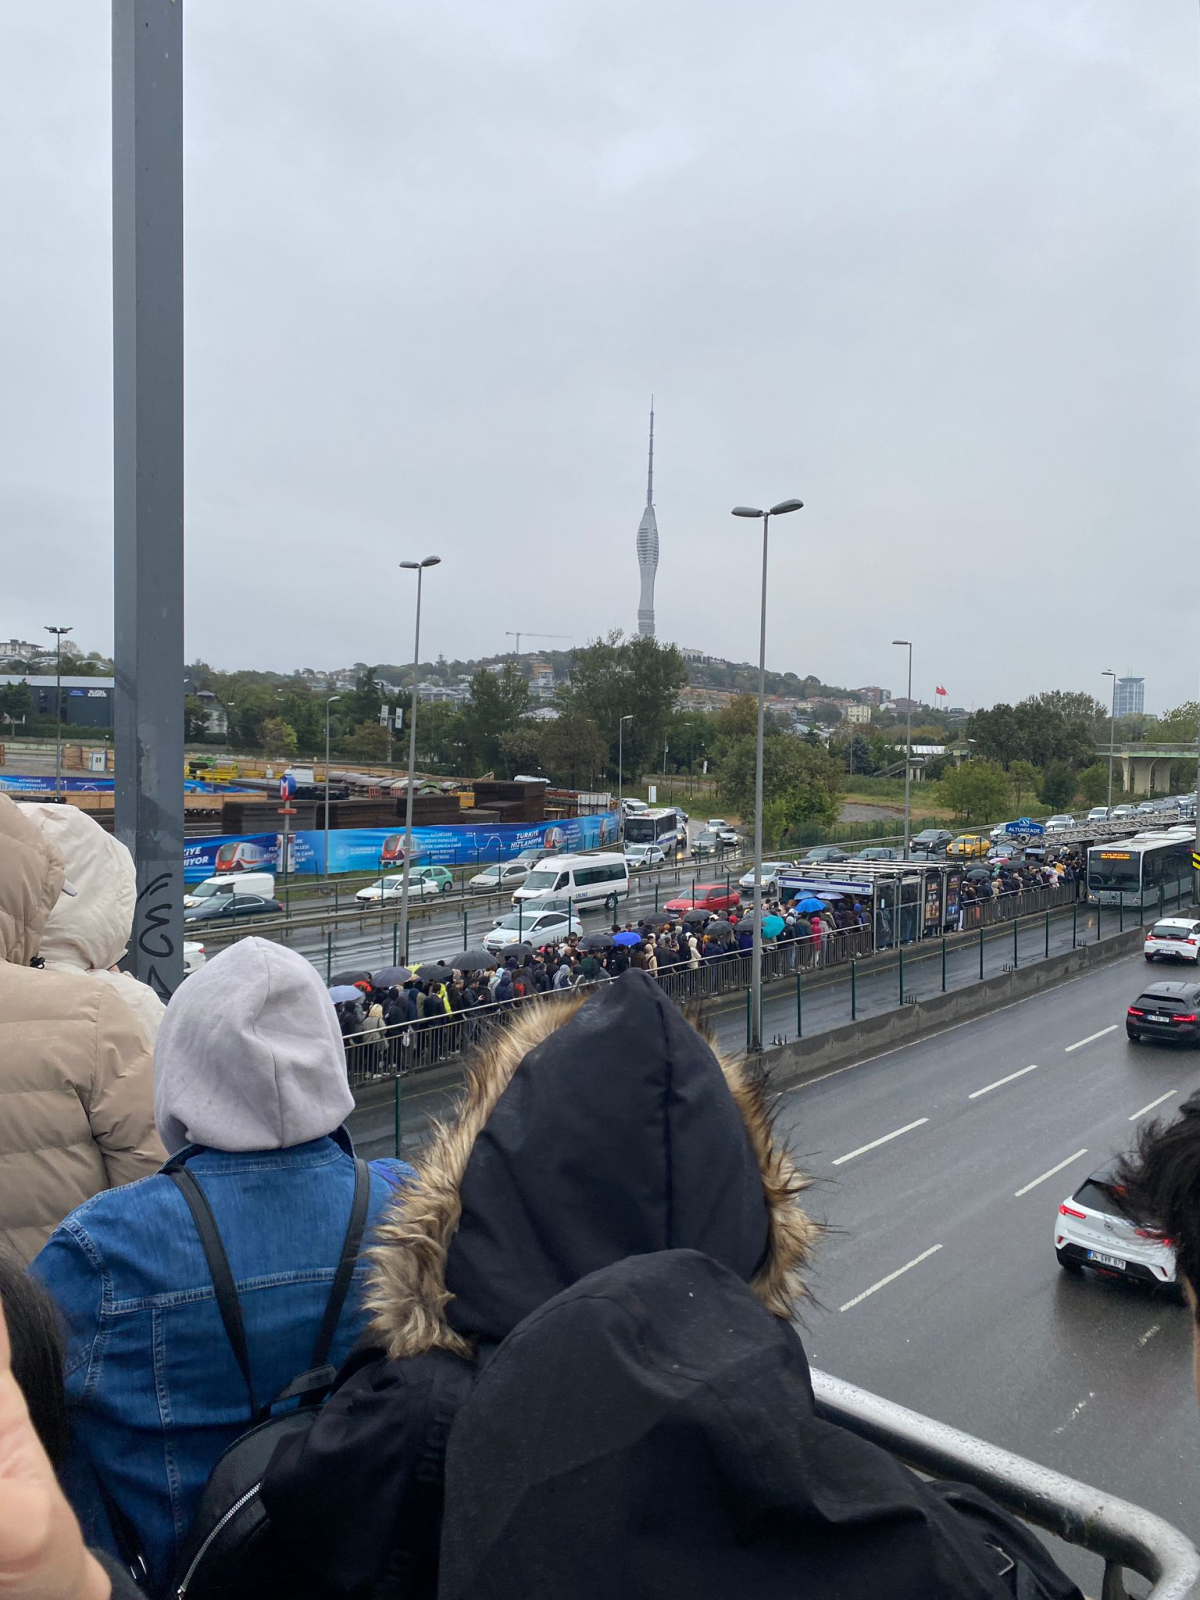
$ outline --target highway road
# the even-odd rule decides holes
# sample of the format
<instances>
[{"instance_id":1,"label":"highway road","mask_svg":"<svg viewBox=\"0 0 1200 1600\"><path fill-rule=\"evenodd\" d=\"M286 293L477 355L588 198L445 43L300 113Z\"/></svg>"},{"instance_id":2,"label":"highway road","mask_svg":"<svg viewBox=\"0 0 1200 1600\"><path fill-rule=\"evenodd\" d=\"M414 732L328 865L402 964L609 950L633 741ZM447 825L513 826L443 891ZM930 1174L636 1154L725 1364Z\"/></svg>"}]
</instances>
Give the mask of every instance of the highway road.
<instances>
[{"instance_id":1,"label":"highway road","mask_svg":"<svg viewBox=\"0 0 1200 1600\"><path fill-rule=\"evenodd\" d=\"M1148 976L1140 954L992 1014L777 1095L778 1129L816 1180L809 1208L828 1224L799 1323L813 1364L1147 1506L1200 1536L1200 1423L1191 1389L1189 1317L1185 1309L1151 1292L1059 1271L1051 1242L1057 1204L1096 1166L1130 1141L1143 1116L1172 1112L1200 1082L1200 1055L1126 1042L1123 1011ZM418 1147L426 1118L447 1108L454 1086L446 1080L415 1085L405 1105L405 1150ZM351 1123L367 1154L383 1148L392 1113L382 1108L357 1112ZM1098 1594L1096 1567L1075 1561L1073 1574Z\"/></svg>"}]
</instances>

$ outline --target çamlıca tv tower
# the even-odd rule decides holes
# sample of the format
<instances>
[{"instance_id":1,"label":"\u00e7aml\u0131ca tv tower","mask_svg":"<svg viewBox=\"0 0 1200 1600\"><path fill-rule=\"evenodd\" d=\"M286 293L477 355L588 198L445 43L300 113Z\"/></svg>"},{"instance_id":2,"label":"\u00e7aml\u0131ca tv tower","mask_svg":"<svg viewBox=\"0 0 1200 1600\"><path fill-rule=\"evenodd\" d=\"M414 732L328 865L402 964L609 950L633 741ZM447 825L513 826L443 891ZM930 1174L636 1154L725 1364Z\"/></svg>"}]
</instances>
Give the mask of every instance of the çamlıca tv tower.
<instances>
[{"instance_id":1,"label":"\u00e7aml\u0131ca tv tower","mask_svg":"<svg viewBox=\"0 0 1200 1600\"><path fill-rule=\"evenodd\" d=\"M647 490L646 505L637 533L637 556L640 574L640 596L638 612L638 634L644 636L655 637L654 589L659 553L659 540L653 500L653 465L654 411L653 396L651 400Z\"/></svg>"}]
</instances>

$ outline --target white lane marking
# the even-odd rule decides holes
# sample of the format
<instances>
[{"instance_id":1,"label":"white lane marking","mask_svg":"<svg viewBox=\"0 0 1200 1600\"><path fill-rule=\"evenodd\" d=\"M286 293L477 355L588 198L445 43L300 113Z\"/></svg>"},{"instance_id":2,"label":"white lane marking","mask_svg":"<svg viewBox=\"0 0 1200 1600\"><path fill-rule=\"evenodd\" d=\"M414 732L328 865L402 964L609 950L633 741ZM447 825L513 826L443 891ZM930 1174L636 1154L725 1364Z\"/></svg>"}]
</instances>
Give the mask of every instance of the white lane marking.
<instances>
[{"instance_id":1,"label":"white lane marking","mask_svg":"<svg viewBox=\"0 0 1200 1600\"><path fill-rule=\"evenodd\" d=\"M999 1087L1011 1082L1039 1068L1035 1064L1015 1072L980 1089L968 1095L969 1101L980 1097Z\"/></svg>"},{"instance_id":2,"label":"white lane marking","mask_svg":"<svg viewBox=\"0 0 1200 1600\"><path fill-rule=\"evenodd\" d=\"M1144 1347L1160 1330L1160 1324L1154 1324L1138 1339L1138 1347Z\"/></svg>"},{"instance_id":3,"label":"white lane marking","mask_svg":"<svg viewBox=\"0 0 1200 1600\"><path fill-rule=\"evenodd\" d=\"M1166 1099L1170 1098L1178 1092L1176 1090L1172 1090L1165 1093L1142 1108L1130 1116L1127 1120L1134 1121L1139 1119L1148 1112L1163 1103Z\"/></svg>"},{"instance_id":4,"label":"white lane marking","mask_svg":"<svg viewBox=\"0 0 1200 1600\"><path fill-rule=\"evenodd\" d=\"M1087 1153L1086 1148L1079 1150L1015 1192L1014 1198L1020 1198L1034 1188L1056 1174Z\"/></svg>"},{"instance_id":5,"label":"white lane marking","mask_svg":"<svg viewBox=\"0 0 1200 1600\"><path fill-rule=\"evenodd\" d=\"M1077 1404L1063 1424L1053 1430L1054 1434L1061 1434L1065 1429L1086 1407L1090 1401L1095 1395L1095 1391L1089 1391L1086 1397Z\"/></svg>"},{"instance_id":6,"label":"white lane marking","mask_svg":"<svg viewBox=\"0 0 1200 1600\"><path fill-rule=\"evenodd\" d=\"M1107 1035L1116 1030L1118 1025L1113 1024L1083 1039L1065 1047L1065 1053L1069 1053Z\"/></svg>"},{"instance_id":7,"label":"white lane marking","mask_svg":"<svg viewBox=\"0 0 1200 1600\"><path fill-rule=\"evenodd\" d=\"M886 1276L839 1308L843 1313L852 1308L930 1257L942 1248L940 1243L928 1249L905 1265Z\"/></svg>"},{"instance_id":8,"label":"white lane marking","mask_svg":"<svg viewBox=\"0 0 1200 1600\"><path fill-rule=\"evenodd\" d=\"M839 1165L880 1146L928 1122L929 1118L923 1117L888 1134L835 1159L831 1164Z\"/></svg>"}]
</instances>

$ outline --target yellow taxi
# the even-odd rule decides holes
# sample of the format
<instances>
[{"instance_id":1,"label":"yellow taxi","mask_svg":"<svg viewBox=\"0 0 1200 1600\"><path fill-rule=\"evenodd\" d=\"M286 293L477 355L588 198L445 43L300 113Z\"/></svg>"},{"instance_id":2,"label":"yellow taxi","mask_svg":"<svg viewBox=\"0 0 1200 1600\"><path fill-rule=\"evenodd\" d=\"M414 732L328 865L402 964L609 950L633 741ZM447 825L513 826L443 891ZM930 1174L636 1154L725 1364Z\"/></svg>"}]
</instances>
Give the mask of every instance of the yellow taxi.
<instances>
[{"instance_id":1,"label":"yellow taxi","mask_svg":"<svg viewBox=\"0 0 1200 1600\"><path fill-rule=\"evenodd\" d=\"M946 847L947 858L981 858L987 855L990 843L987 837L965 833L954 838Z\"/></svg>"}]
</instances>

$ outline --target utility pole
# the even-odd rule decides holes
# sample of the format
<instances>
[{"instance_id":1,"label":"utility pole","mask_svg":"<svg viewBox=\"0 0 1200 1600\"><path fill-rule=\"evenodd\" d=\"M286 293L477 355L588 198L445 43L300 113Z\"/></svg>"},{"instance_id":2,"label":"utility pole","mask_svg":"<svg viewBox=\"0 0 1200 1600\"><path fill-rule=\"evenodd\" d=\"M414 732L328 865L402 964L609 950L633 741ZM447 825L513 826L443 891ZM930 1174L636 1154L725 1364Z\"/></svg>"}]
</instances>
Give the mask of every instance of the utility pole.
<instances>
[{"instance_id":1,"label":"utility pole","mask_svg":"<svg viewBox=\"0 0 1200 1600\"><path fill-rule=\"evenodd\" d=\"M135 858L137 895L132 936L125 966L167 1001L183 979L184 712L183 707L183 560L184 552L182 0L112 0L112 203L113 239L115 653L115 832Z\"/></svg>"},{"instance_id":2,"label":"utility pole","mask_svg":"<svg viewBox=\"0 0 1200 1600\"><path fill-rule=\"evenodd\" d=\"M57 797L61 789L62 753L62 726L63 720L61 694L62 660L62 637L72 631L72 627L46 625L46 630L56 636L56 696L55 701L56 723L56 758L54 791Z\"/></svg>"}]
</instances>

